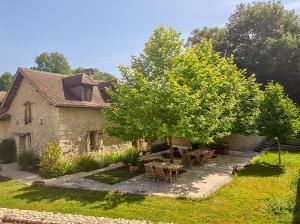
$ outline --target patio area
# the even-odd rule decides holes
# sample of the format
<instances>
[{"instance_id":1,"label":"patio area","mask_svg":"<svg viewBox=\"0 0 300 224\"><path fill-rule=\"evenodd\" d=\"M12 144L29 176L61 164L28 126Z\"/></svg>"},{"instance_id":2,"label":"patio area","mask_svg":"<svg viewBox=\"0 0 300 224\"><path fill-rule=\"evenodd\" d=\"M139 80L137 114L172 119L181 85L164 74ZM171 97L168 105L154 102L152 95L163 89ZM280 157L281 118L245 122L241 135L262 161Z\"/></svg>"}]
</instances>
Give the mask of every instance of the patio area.
<instances>
[{"instance_id":1,"label":"patio area","mask_svg":"<svg viewBox=\"0 0 300 224\"><path fill-rule=\"evenodd\" d=\"M59 178L45 179L33 174L23 171L19 171L16 164L10 164L2 165L2 171L0 171L0 175L12 178L28 184L30 184L35 180L44 181L46 186L52 186L100 191L117 191L125 193L166 196L171 197L182 197L201 198L206 197L224 185L231 181L231 173L234 166L242 167L250 162L249 161L257 155L257 153L250 151L243 152L231 151L226 155L219 155L206 164L200 166L196 165L192 166L192 168L184 168L184 172L174 181L170 183L162 181L154 181L142 175L137 176L127 180L113 185L102 183L86 178L85 177L107 170L114 169L123 166L123 163L114 164L106 168L87 172L83 172L65 176Z\"/></svg>"}]
</instances>

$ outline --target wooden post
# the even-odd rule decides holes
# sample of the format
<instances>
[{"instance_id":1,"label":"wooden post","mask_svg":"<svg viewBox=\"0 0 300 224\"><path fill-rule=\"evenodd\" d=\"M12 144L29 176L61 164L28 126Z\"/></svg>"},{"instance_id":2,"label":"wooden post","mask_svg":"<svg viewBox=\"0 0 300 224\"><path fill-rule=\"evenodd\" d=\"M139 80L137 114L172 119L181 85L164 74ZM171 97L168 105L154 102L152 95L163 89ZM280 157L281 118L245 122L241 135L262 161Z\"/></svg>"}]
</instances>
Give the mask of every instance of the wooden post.
<instances>
[{"instance_id":1,"label":"wooden post","mask_svg":"<svg viewBox=\"0 0 300 224\"><path fill-rule=\"evenodd\" d=\"M279 140L277 140L278 146L278 153L279 165L281 165L281 148Z\"/></svg>"}]
</instances>

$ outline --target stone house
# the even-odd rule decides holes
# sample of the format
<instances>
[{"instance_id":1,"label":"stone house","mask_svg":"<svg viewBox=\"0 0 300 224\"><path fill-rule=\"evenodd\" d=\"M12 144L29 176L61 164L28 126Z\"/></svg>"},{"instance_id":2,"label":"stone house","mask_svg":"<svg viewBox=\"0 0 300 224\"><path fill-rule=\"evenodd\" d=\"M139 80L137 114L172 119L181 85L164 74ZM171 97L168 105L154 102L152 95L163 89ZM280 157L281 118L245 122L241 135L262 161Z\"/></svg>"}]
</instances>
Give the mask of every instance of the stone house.
<instances>
[{"instance_id":1,"label":"stone house","mask_svg":"<svg viewBox=\"0 0 300 224\"><path fill-rule=\"evenodd\" d=\"M27 150L33 150L37 152L46 147L49 141L54 139L58 140L66 154L75 154L89 151L110 150L122 149L132 144L104 134L103 129L105 122L102 109L110 105L109 97L105 92L105 88L113 86L113 81L106 82L94 80L92 71L86 69L85 73L71 76L60 74L40 71L23 68L19 68L16 73L13 83L8 92L0 92L0 102L1 106L0 115L0 140L8 138L14 138L17 146L17 153Z\"/></svg>"}]
</instances>

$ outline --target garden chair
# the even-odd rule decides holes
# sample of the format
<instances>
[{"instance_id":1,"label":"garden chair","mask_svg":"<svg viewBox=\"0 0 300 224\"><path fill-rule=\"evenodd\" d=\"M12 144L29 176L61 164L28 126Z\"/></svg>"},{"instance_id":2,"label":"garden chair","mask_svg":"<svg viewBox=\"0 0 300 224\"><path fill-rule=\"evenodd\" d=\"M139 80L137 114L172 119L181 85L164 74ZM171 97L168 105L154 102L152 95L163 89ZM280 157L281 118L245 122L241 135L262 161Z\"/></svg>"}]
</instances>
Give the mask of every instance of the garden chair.
<instances>
[{"instance_id":1,"label":"garden chair","mask_svg":"<svg viewBox=\"0 0 300 224\"><path fill-rule=\"evenodd\" d=\"M210 150L206 152L205 152L201 158L200 158L198 162L201 164L209 162L212 158L214 154L214 151L216 150Z\"/></svg>"},{"instance_id":2,"label":"garden chair","mask_svg":"<svg viewBox=\"0 0 300 224\"><path fill-rule=\"evenodd\" d=\"M155 172L157 176L157 180L161 180L168 181L169 179L169 173L164 171L163 167L159 166L155 166L155 168L154 166Z\"/></svg>"},{"instance_id":3,"label":"garden chair","mask_svg":"<svg viewBox=\"0 0 300 224\"><path fill-rule=\"evenodd\" d=\"M182 150L180 151L182 159L182 164L185 165L189 166L191 168L194 163L196 158L192 158L190 157L192 156L188 155L188 152L184 150Z\"/></svg>"},{"instance_id":4,"label":"garden chair","mask_svg":"<svg viewBox=\"0 0 300 224\"><path fill-rule=\"evenodd\" d=\"M145 171L145 175L149 178L152 178L150 179L155 180L157 176L154 169L152 165L148 164L144 164Z\"/></svg>"},{"instance_id":5,"label":"garden chair","mask_svg":"<svg viewBox=\"0 0 300 224\"><path fill-rule=\"evenodd\" d=\"M172 161L169 159L163 158L162 161L164 163L170 163Z\"/></svg>"}]
</instances>

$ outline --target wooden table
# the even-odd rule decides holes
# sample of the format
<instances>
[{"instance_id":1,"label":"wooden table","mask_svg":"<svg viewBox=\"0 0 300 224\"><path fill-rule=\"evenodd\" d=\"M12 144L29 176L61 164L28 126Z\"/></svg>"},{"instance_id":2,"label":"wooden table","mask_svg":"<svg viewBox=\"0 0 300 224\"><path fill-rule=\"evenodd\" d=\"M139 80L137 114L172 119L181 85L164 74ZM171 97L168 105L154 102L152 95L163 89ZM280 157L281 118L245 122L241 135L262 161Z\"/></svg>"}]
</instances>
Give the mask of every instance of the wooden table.
<instances>
[{"instance_id":1,"label":"wooden table","mask_svg":"<svg viewBox=\"0 0 300 224\"><path fill-rule=\"evenodd\" d=\"M206 152L210 152L209 151L208 149L197 149L199 150L194 150L186 153L190 156L198 157L206 153Z\"/></svg>"},{"instance_id":2,"label":"wooden table","mask_svg":"<svg viewBox=\"0 0 300 224\"><path fill-rule=\"evenodd\" d=\"M154 166L159 166L166 170L168 170L169 174L169 179L171 182L173 172L175 172L175 176L177 179L179 172L179 170L184 166L177 164L175 164L160 162L153 161L146 164L149 165L156 167Z\"/></svg>"}]
</instances>

